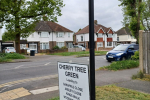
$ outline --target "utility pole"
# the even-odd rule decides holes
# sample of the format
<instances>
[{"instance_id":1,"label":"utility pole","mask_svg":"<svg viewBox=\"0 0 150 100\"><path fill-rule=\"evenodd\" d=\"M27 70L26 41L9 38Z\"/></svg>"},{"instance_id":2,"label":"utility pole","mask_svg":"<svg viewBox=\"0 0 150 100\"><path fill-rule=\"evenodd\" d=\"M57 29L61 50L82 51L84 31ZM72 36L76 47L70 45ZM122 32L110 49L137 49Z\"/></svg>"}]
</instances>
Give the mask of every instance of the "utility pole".
<instances>
[{"instance_id":1,"label":"utility pole","mask_svg":"<svg viewBox=\"0 0 150 100\"><path fill-rule=\"evenodd\" d=\"M95 51L94 36L94 0L89 0L89 40L90 44L89 42L90 50L89 49L90 53L90 63L89 61L90 65L90 100L95 100Z\"/></svg>"}]
</instances>

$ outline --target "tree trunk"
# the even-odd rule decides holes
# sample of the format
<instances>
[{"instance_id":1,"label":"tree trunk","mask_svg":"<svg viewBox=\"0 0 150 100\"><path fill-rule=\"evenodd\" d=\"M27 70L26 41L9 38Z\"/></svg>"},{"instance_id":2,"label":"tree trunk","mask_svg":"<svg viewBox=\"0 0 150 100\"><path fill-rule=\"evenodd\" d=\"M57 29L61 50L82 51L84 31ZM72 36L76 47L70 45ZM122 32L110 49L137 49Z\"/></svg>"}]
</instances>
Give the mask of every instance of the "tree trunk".
<instances>
[{"instance_id":1,"label":"tree trunk","mask_svg":"<svg viewBox=\"0 0 150 100\"><path fill-rule=\"evenodd\" d=\"M142 0L139 0L138 5L138 12L137 25L137 30L136 39L137 39L136 43L138 43L139 37L140 24L141 9L140 8Z\"/></svg>"},{"instance_id":2,"label":"tree trunk","mask_svg":"<svg viewBox=\"0 0 150 100\"><path fill-rule=\"evenodd\" d=\"M20 54L21 53L20 50L20 34L18 34L17 33L15 42L16 46L16 52Z\"/></svg>"}]
</instances>

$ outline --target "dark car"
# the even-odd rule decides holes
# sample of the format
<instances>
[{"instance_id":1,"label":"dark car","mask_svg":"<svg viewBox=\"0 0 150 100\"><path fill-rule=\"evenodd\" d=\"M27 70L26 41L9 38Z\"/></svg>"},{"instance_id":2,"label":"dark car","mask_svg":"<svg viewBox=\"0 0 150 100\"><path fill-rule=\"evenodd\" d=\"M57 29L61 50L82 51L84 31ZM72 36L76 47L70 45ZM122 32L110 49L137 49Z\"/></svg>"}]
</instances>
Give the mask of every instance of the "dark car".
<instances>
[{"instance_id":1,"label":"dark car","mask_svg":"<svg viewBox=\"0 0 150 100\"><path fill-rule=\"evenodd\" d=\"M119 45L112 50L108 52L107 51L106 58L108 62L115 61L125 60L131 58L132 55L134 55L134 52L138 50L139 50L139 45L137 44L123 44Z\"/></svg>"}]
</instances>

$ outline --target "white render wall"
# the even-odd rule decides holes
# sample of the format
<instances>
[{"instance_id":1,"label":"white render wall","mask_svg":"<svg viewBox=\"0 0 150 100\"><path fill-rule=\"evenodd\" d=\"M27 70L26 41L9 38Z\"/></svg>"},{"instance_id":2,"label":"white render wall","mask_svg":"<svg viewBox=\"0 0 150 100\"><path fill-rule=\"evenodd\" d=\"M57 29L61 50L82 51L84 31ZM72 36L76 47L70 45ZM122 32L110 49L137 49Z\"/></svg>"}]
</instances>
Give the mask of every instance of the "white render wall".
<instances>
[{"instance_id":1,"label":"white render wall","mask_svg":"<svg viewBox=\"0 0 150 100\"><path fill-rule=\"evenodd\" d=\"M85 33L87 34L82 34L76 35L76 40L77 38L79 43L80 42L89 41L89 33ZM114 44L111 46L107 46L107 35L105 33L103 36L103 41L105 41L105 48L111 48L115 46L113 46ZM117 34L113 34L112 36L113 38L113 42L116 41L117 41ZM97 36L98 35L94 34L94 41L97 41ZM83 41L81 41L81 36L83 36ZM111 37L110 36L110 38L111 38Z\"/></svg>"},{"instance_id":2,"label":"white render wall","mask_svg":"<svg viewBox=\"0 0 150 100\"><path fill-rule=\"evenodd\" d=\"M50 35L48 31L47 33L46 31L47 34L48 33L48 36L49 37L40 37L40 34L37 33L39 32L35 32L33 33L34 35L32 38L32 33L27 39L27 41L35 41L46 42L53 41L60 42L69 41L73 41L73 32L66 32L64 33L63 31L64 35L64 37L56 37L56 32L51 32ZM70 33L70 37L68 37L68 33ZM42 32L41 31L41 35L43 33L45 33L46 32ZM58 33L62 33L62 32L58 32ZM53 37L53 38L52 39L52 37Z\"/></svg>"},{"instance_id":3,"label":"white render wall","mask_svg":"<svg viewBox=\"0 0 150 100\"><path fill-rule=\"evenodd\" d=\"M80 42L89 41L89 33L85 33L87 34L82 34L76 35L76 40L77 38L79 43ZM98 35L94 34L94 41L97 41L97 36ZM81 36L83 36L83 41L81 41Z\"/></svg>"},{"instance_id":4,"label":"white render wall","mask_svg":"<svg viewBox=\"0 0 150 100\"><path fill-rule=\"evenodd\" d=\"M127 41L136 42L136 39L132 38L132 36L128 35L120 35L118 36L119 38L120 43L122 41Z\"/></svg>"}]
</instances>

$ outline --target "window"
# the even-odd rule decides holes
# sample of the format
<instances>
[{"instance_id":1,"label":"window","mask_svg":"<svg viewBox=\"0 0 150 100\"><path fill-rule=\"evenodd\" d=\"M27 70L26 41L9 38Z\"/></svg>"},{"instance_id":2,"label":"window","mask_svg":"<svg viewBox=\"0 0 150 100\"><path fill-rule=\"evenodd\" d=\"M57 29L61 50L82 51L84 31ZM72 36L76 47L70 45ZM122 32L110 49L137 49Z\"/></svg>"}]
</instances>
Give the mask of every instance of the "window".
<instances>
[{"instance_id":1,"label":"window","mask_svg":"<svg viewBox=\"0 0 150 100\"><path fill-rule=\"evenodd\" d=\"M70 37L70 33L68 33L68 37Z\"/></svg>"},{"instance_id":2,"label":"window","mask_svg":"<svg viewBox=\"0 0 150 100\"><path fill-rule=\"evenodd\" d=\"M98 37L103 37L103 35L102 34L98 34Z\"/></svg>"},{"instance_id":3,"label":"window","mask_svg":"<svg viewBox=\"0 0 150 100\"><path fill-rule=\"evenodd\" d=\"M107 42L107 46L112 46L112 42Z\"/></svg>"},{"instance_id":4,"label":"window","mask_svg":"<svg viewBox=\"0 0 150 100\"><path fill-rule=\"evenodd\" d=\"M97 47L103 47L103 42L97 42Z\"/></svg>"},{"instance_id":5,"label":"window","mask_svg":"<svg viewBox=\"0 0 150 100\"><path fill-rule=\"evenodd\" d=\"M20 49L23 49L27 47L26 44L20 44Z\"/></svg>"},{"instance_id":6,"label":"window","mask_svg":"<svg viewBox=\"0 0 150 100\"><path fill-rule=\"evenodd\" d=\"M49 43L40 43L40 49L43 50L49 49Z\"/></svg>"},{"instance_id":7,"label":"window","mask_svg":"<svg viewBox=\"0 0 150 100\"><path fill-rule=\"evenodd\" d=\"M117 41L119 41L119 37L117 37Z\"/></svg>"},{"instance_id":8,"label":"window","mask_svg":"<svg viewBox=\"0 0 150 100\"><path fill-rule=\"evenodd\" d=\"M64 46L64 42L57 42L57 46L60 48Z\"/></svg>"},{"instance_id":9,"label":"window","mask_svg":"<svg viewBox=\"0 0 150 100\"><path fill-rule=\"evenodd\" d=\"M72 48L73 46L73 44L72 43L68 43L68 48Z\"/></svg>"},{"instance_id":10,"label":"window","mask_svg":"<svg viewBox=\"0 0 150 100\"><path fill-rule=\"evenodd\" d=\"M83 36L81 36L81 41L83 41Z\"/></svg>"},{"instance_id":11,"label":"window","mask_svg":"<svg viewBox=\"0 0 150 100\"><path fill-rule=\"evenodd\" d=\"M112 34L108 34L108 37L112 37Z\"/></svg>"},{"instance_id":12,"label":"window","mask_svg":"<svg viewBox=\"0 0 150 100\"><path fill-rule=\"evenodd\" d=\"M48 37L48 32L42 32L41 34L40 32L40 37Z\"/></svg>"},{"instance_id":13,"label":"window","mask_svg":"<svg viewBox=\"0 0 150 100\"><path fill-rule=\"evenodd\" d=\"M56 37L64 37L64 33L56 33Z\"/></svg>"}]
</instances>

